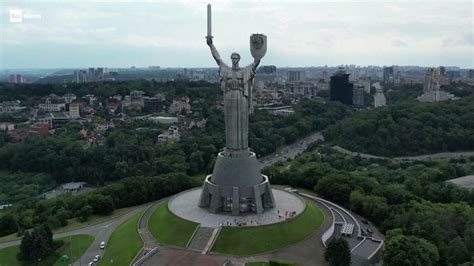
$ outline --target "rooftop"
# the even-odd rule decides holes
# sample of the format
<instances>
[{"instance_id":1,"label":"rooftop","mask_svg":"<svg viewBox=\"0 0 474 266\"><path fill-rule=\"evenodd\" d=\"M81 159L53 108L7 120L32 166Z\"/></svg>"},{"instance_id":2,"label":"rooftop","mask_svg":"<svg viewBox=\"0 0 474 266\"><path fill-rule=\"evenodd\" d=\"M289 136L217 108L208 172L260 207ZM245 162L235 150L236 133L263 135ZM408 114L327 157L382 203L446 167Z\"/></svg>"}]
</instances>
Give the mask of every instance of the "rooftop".
<instances>
[{"instance_id":1,"label":"rooftop","mask_svg":"<svg viewBox=\"0 0 474 266\"><path fill-rule=\"evenodd\" d=\"M67 190L71 190L78 189L82 187L87 183L85 182L69 182L71 183L66 183L61 185L63 189Z\"/></svg>"}]
</instances>

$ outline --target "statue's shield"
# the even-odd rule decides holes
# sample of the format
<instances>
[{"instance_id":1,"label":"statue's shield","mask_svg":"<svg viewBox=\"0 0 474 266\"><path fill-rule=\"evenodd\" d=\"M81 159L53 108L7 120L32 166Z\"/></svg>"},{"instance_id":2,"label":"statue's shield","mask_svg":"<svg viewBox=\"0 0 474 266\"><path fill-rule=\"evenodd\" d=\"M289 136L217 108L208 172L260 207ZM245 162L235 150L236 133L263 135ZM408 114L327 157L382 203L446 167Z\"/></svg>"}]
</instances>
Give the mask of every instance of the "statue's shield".
<instances>
[{"instance_id":1,"label":"statue's shield","mask_svg":"<svg viewBox=\"0 0 474 266\"><path fill-rule=\"evenodd\" d=\"M250 47L251 53L254 58L259 60L265 56L267 48L267 36L262 34L252 34L250 37Z\"/></svg>"}]
</instances>

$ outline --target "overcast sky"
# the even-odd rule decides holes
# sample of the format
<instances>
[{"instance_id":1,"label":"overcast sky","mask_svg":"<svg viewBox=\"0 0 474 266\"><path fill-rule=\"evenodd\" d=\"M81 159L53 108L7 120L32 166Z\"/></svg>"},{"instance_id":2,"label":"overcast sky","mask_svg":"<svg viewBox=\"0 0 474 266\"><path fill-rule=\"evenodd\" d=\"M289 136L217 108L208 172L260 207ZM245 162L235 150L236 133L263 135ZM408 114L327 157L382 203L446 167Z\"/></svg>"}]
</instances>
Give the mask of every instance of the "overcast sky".
<instances>
[{"instance_id":1,"label":"overcast sky","mask_svg":"<svg viewBox=\"0 0 474 266\"><path fill-rule=\"evenodd\" d=\"M252 61L249 49L249 36L253 33L265 33L268 39L267 54L261 63L281 66L315 66L348 64L367 65L383 65L460 66L466 68L474 68L473 1L342 1L212 1L214 43L223 58L228 61L231 53L235 51L242 55L241 65ZM119 67L159 65L163 67L210 67L215 65L205 41L206 29L206 6L209 1L134 1L20 1L0 0L1 15L0 36L0 68L48 68L63 67L74 68L94 66ZM23 23L10 22L10 10L23 10Z\"/></svg>"}]
</instances>

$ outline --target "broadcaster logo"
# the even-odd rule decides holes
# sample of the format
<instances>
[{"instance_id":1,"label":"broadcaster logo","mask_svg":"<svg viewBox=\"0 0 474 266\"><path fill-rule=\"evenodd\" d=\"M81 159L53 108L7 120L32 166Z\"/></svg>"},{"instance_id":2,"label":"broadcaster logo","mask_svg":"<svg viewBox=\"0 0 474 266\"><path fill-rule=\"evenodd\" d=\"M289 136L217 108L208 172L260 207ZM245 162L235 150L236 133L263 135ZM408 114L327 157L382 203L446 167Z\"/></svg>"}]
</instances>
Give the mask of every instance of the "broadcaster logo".
<instances>
[{"instance_id":1,"label":"broadcaster logo","mask_svg":"<svg viewBox=\"0 0 474 266\"><path fill-rule=\"evenodd\" d=\"M15 10L10 10L10 22L15 23L21 23L23 20L23 10L17 9Z\"/></svg>"}]
</instances>

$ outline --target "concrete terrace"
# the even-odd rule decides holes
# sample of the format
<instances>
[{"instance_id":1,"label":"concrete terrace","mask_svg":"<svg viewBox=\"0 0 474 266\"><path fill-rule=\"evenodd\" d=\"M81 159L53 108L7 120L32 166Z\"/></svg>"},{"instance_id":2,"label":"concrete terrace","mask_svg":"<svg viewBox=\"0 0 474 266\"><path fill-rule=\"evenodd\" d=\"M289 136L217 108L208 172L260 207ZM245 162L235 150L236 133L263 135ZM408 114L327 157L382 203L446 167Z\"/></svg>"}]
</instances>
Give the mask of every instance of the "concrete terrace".
<instances>
[{"instance_id":1,"label":"concrete terrace","mask_svg":"<svg viewBox=\"0 0 474 266\"><path fill-rule=\"evenodd\" d=\"M335 237L339 238L341 237L347 241L351 250L353 265L364 265L378 263L378 256L382 250L384 240L383 235L379 233L377 229L369 224L362 223L363 218L357 215L353 214L349 211L338 205L329 201L304 193L300 193L300 195L321 203L321 205L328 209L332 214L334 218L334 226L329 228L323 235L321 240L324 245ZM342 236L341 231L345 223L354 225L353 233L349 236ZM363 234L363 232L367 232L367 228L374 232L371 236Z\"/></svg>"}]
</instances>

